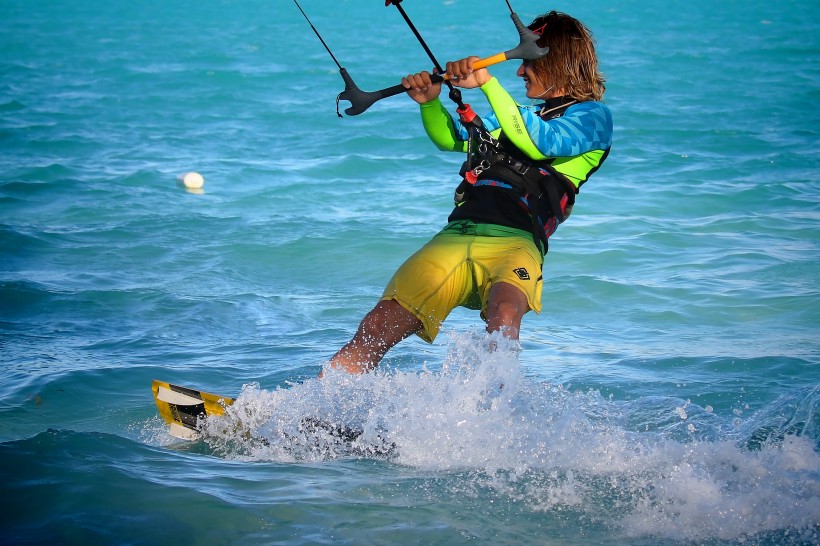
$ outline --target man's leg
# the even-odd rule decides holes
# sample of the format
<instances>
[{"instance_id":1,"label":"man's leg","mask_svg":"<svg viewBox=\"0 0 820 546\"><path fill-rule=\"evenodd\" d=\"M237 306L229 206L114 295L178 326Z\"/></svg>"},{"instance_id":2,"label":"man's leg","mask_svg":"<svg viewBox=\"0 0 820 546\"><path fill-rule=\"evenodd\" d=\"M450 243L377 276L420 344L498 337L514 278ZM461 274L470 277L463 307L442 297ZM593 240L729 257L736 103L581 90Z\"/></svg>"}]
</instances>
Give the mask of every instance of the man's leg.
<instances>
[{"instance_id":1,"label":"man's leg","mask_svg":"<svg viewBox=\"0 0 820 546\"><path fill-rule=\"evenodd\" d=\"M382 300L365 316L353 338L333 356L329 364L335 368L341 368L350 373L365 373L375 369L388 350L407 337L420 330L423 326L420 320L394 300Z\"/></svg>"},{"instance_id":2,"label":"man's leg","mask_svg":"<svg viewBox=\"0 0 820 546\"><path fill-rule=\"evenodd\" d=\"M521 320L529 309L527 297L517 286L504 282L498 282L490 288L486 313L487 331L491 333L499 330L504 337L515 340L519 339Z\"/></svg>"}]
</instances>

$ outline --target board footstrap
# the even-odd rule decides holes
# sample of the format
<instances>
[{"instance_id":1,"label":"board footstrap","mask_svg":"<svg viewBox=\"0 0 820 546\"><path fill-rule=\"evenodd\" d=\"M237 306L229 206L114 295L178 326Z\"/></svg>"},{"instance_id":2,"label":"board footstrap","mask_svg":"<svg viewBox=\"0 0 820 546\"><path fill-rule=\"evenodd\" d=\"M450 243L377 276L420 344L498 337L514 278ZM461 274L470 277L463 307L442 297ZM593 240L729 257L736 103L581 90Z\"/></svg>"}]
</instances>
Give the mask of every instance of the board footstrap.
<instances>
[{"instance_id":1,"label":"board footstrap","mask_svg":"<svg viewBox=\"0 0 820 546\"><path fill-rule=\"evenodd\" d=\"M155 402L161 416L169 426L169 434L180 439L191 440L198 438L197 422L202 417L216 415L224 415L226 407L233 403L234 399L180 386L157 380L154 380L152 386Z\"/></svg>"}]
</instances>

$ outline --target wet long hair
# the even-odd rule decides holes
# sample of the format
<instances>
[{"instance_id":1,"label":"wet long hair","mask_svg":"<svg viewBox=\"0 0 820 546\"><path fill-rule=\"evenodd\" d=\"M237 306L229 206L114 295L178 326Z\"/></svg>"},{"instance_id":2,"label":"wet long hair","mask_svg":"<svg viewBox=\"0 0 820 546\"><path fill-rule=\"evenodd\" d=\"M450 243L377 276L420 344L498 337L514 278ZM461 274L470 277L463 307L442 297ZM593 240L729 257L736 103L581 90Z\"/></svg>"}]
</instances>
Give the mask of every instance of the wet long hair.
<instances>
[{"instance_id":1,"label":"wet long hair","mask_svg":"<svg viewBox=\"0 0 820 546\"><path fill-rule=\"evenodd\" d=\"M555 11L551 11L535 18L528 27L542 37L537 42L539 46L549 48L547 55L532 62L533 69L540 83L546 88L552 86L579 101L602 100L605 90L605 79L599 70L593 35L584 24L569 15Z\"/></svg>"}]
</instances>

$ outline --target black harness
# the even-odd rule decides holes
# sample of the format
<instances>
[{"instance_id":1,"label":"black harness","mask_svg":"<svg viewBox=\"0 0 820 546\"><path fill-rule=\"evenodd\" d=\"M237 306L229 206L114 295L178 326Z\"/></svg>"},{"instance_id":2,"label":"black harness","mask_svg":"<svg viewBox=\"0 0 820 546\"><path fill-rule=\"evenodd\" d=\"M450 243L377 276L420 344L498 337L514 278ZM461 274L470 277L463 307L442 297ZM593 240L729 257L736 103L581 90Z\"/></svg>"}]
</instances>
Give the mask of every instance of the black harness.
<instances>
[{"instance_id":1,"label":"black harness","mask_svg":"<svg viewBox=\"0 0 820 546\"><path fill-rule=\"evenodd\" d=\"M565 213L574 203L577 190L572 182L552 167L553 159L536 161L529 158L509 141L503 133L499 139L494 138L480 123L467 125L470 135L468 145L468 157L462 166L460 173L463 179L455 191L454 199L457 206L468 198L470 193L479 180L499 180L509 185L527 204L532 222L532 231L535 244L545 252L547 248L547 240L552 230L548 234L545 224L553 217L559 225L565 220ZM543 119L553 119L559 117L576 101L568 97L562 97L548 102L538 114Z\"/></svg>"}]
</instances>

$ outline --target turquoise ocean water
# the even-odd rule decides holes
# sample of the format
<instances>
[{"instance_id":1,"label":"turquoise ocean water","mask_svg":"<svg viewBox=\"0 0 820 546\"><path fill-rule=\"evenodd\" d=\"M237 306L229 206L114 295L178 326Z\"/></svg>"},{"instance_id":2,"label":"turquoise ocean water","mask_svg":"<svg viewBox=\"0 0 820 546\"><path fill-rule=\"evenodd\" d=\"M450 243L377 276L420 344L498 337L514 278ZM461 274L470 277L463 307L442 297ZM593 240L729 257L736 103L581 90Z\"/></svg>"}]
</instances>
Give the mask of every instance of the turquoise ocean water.
<instances>
[{"instance_id":1,"label":"turquoise ocean water","mask_svg":"<svg viewBox=\"0 0 820 546\"><path fill-rule=\"evenodd\" d=\"M351 335L398 265L444 225L462 157L439 153L424 136L415 106L405 96L383 100L361 116L337 118L335 97L343 88L337 69L293 4L285 0L122 2L0 0L0 544L531 544L538 545L817 544L820 540L820 159L820 14L814 1L512 2L523 21L554 7L577 15L595 31L617 130L610 160L582 191L572 217L555 235L545 268L544 313L525 317L520 353L509 347L490 353L477 313L457 309L433 346L410 338L389 354L379 374L314 380L322 365ZM387 87L431 64L396 10L377 0L302 1L314 24L363 90ZM486 56L515 46L517 38L503 0L407 0L402 4L441 61L473 54ZM156 378L241 398L227 423L206 423L203 441L183 444L167 435L151 398L150 381ZM293 434L297 422L315 417L364 429L359 446L345 446ZM491 69L514 96L525 101L514 61ZM185 191L176 176L197 170L206 180L202 193ZM394 445L389 458L367 455L380 441ZM464 92L479 112L487 108L479 92Z\"/></svg>"}]
</instances>

